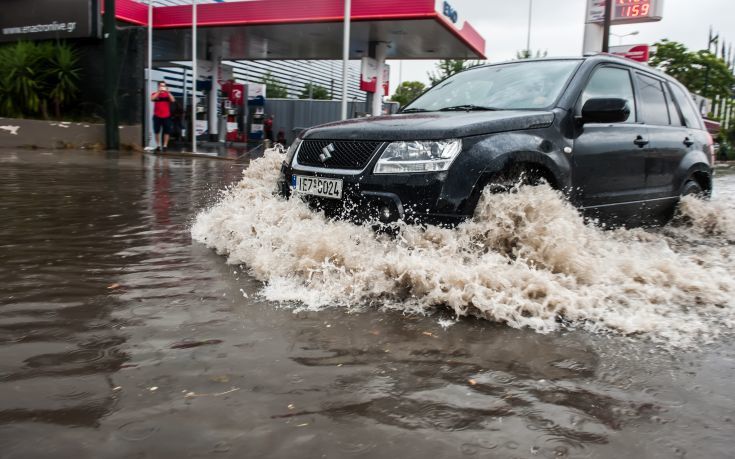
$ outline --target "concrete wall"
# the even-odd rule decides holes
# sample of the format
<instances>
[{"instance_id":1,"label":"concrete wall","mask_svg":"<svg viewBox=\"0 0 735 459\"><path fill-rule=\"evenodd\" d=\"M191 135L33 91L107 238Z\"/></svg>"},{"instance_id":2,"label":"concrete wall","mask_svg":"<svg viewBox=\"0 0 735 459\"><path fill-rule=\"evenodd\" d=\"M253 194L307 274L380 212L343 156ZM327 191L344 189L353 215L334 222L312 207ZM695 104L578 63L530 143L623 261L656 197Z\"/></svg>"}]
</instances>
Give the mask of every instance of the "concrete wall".
<instances>
[{"instance_id":1,"label":"concrete wall","mask_svg":"<svg viewBox=\"0 0 735 459\"><path fill-rule=\"evenodd\" d=\"M35 120L7 118L0 118L0 147L12 148L23 147L34 147L46 149L77 148L104 148L105 142L105 132L103 124ZM142 132L140 124L135 126L120 126L120 139L121 147L140 149Z\"/></svg>"}]
</instances>

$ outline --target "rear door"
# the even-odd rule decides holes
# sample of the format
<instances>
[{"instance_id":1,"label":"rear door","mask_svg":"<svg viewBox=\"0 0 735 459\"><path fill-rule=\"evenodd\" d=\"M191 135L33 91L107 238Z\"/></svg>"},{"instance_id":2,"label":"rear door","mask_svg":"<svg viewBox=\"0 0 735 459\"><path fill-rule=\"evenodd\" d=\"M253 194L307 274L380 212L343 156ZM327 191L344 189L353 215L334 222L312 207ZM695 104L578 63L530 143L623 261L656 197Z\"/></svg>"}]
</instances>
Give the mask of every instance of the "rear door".
<instances>
[{"instance_id":1,"label":"rear door","mask_svg":"<svg viewBox=\"0 0 735 459\"><path fill-rule=\"evenodd\" d=\"M586 123L579 128L573 149L573 183L579 203L584 207L590 208L603 207L639 200L645 187L644 168L648 137L647 129L636 121L637 104L635 99L631 72L627 67L613 64L603 64L594 70L576 105L576 114L581 116L581 108L589 98L621 98L627 100L631 116L623 123Z\"/></svg>"},{"instance_id":2,"label":"rear door","mask_svg":"<svg viewBox=\"0 0 735 459\"><path fill-rule=\"evenodd\" d=\"M665 199L678 195L678 189L674 190L674 178L677 167L692 144L689 139L683 122L681 113L674 102L668 85L664 80L643 72L635 72L635 78L639 107L639 113L648 130L650 143L646 151L645 166L645 200Z\"/></svg>"}]
</instances>

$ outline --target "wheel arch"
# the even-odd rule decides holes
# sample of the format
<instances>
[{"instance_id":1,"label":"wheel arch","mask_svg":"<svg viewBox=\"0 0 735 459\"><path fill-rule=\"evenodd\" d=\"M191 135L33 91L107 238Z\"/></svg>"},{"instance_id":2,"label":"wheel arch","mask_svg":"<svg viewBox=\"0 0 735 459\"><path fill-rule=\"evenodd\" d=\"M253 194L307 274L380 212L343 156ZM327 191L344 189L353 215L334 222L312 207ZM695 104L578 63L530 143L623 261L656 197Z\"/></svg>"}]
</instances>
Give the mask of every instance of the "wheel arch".
<instances>
[{"instance_id":1,"label":"wheel arch","mask_svg":"<svg viewBox=\"0 0 735 459\"><path fill-rule=\"evenodd\" d=\"M567 193L569 176L562 171L555 161L546 154L532 151L518 151L499 156L493 159L481 173L473 186L472 193L466 203L465 214L472 215L485 187L494 180L505 175L515 176L525 171L532 171L534 175L545 180L552 188Z\"/></svg>"},{"instance_id":2,"label":"wheel arch","mask_svg":"<svg viewBox=\"0 0 735 459\"><path fill-rule=\"evenodd\" d=\"M688 180L695 180L702 188L708 196L712 193L713 180L712 169L708 162L708 158L704 152L694 151L685 156L681 163L677 173L676 189L680 191Z\"/></svg>"}]
</instances>

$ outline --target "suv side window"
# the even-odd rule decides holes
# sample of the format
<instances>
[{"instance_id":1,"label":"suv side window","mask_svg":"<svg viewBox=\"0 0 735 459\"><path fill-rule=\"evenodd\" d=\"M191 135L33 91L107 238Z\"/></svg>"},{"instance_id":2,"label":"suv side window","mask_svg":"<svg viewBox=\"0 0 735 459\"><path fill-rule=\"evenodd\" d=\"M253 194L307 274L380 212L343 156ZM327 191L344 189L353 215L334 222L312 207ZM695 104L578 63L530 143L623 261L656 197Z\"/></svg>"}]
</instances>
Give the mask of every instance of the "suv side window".
<instances>
[{"instance_id":1,"label":"suv side window","mask_svg":"<svg viewBox=\"0 0 735 459\"><path fill-rule=\"evenodd\" d=\"M640 98L640 110L642 121L647 124L656 125L662 125L666 126L670 124L666 99L662 84L660 80L636 72L636 78L638 86Z\"/></svg>"},{"instance_id":2,"label":"suv side window","mask_svg":"<svg viewBox=\"0 0 735 459\"><path fill-rule=\"evenodd\" d=\"M691 97L687 94L676 84L669 84L670 88L674 98L681 111L687 127L694 128L701 128L698 118L697 112L695 110L692 105Z\"/></svg>"},{"instance_id":3,"label":"suv side window","mask_svg":"<svg viewBox=\"0 0 735 459\"><path fill-rule=\"evenodd\" d=\"M621 98L627 100L630 111L628 119L624 122L629 123L635 122L636 107L632 84L629 71L625 69L617 67L609 67L605 66L597 68L594 72L581 96L581 99L578 107L580 111L586 101L592 98Z\"/></svg>"},{"instance_id":4,"label":"suv side window","mask_svg":"<svg viewBox=\"0 0 735 459\"><path fill-rule=\"evenodd\" d=\"M672 126L679 127L684 126L682 119L681 113L674 102L671 92L670 87L664 83L664 87L668 108L670 123Z\"/></svg>"}]
</instances>

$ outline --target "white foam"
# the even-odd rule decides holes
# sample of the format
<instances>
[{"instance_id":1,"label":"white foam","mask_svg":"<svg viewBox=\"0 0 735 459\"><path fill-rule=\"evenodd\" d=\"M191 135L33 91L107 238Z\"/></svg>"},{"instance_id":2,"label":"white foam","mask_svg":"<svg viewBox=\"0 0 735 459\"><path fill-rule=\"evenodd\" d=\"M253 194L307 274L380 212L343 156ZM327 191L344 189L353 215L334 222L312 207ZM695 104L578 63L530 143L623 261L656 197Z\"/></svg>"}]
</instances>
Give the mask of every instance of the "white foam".
<instances>
[{"instance_id":1,"label":"white foam","mask_svg":"<svg viewBox=\"0 0 735 459\"><path fill-rule=\"evenodd\" d=\"M295 198L287 201L274 196L275 183L283 156L268 150L263 158L253 161L240 182L224 192L216 205L198 215L191 236L227 256L228 263L246 265L253 276L265 283L262 293L268 299L310 309L338 306L356 308L379 306L414 313L430 313L439 308L450 308L458 316L473 315L517 327L527 327L540 332L551 332L566 324L597 331L630 334L644 333L656 340L683 345L713 338L734 324L732 271L735 266L733 209L721 203L685 199L682 208L686 222L663 230L604 230L584 224L578 213L561 195L547 186L523 188L515 194L484 194L474 218L455 229L401 225L399 237L377 234L369 228L342 221L330 221Z\"/></svg>"}]
</instances>

